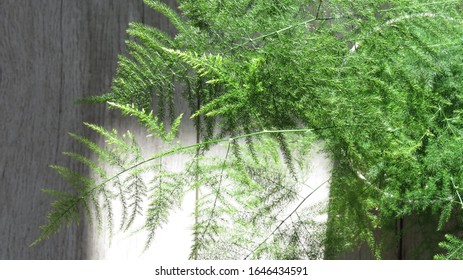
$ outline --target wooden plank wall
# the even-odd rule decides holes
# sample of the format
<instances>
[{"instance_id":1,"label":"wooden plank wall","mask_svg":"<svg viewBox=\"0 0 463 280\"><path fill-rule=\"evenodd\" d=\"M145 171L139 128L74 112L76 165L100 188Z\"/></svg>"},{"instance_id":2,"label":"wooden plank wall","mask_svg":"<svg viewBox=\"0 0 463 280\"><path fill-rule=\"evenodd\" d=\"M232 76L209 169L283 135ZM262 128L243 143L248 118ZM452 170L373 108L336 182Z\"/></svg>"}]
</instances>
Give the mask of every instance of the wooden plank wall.
<instances>
[{"instance_id":1,"label":"wooden plank wall","mask_svg":"<svg viewBox=\"0 0 463 280\"><path fill-rule=\"evenodd\" d=\"M125 31L129 21L144 21L168 28L167 20L144 7L142 0L1 0L0 5L0 215L0 259L79 259L88 257L85 227L72 227L53 237L48 241L31 249L29 245L39 233L38 226L44 223L51 200L39 190L46 187L64 190L68 186L47 166L54 164L73 165L61 154L65 151L85 152L67 135L68 131L86 134L81 125L82 121L102 123L109 121L103 106L75 106L72 101L82 97L99 94L107 91L116 67L116 56L124 50Z\"/></svg>"}]
</instances>

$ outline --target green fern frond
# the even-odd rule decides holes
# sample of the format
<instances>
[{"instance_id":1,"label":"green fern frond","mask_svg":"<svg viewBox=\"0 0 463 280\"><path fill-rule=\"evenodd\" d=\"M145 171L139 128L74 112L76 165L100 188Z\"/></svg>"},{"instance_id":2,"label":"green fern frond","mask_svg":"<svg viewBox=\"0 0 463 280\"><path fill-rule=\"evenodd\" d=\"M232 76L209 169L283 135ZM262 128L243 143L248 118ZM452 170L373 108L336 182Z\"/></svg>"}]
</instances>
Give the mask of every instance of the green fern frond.
<instances>
[{"instance_id":1,"label":"green fern frond","mask_svg":"<svg viewBox=\"0 0 463 280\"><path fill-rule=\"evenodd\" d=\"M186 32L187 28L181 17L172 9L170 7L158 0L144 0L144 1L147 6L160 13L167 17L169 20L176 28L179 32Z\"/></svg>"},{"instance_id":2,"label":"green fern frond","mask_svg":"<svg viewBox=\"0 0 463 280\"><path fill-rule=\"evenodd\" d=\"M154 46L158 46L173 47L175 43L171 37L167 34L158 29L142 23L131 22L129 25L130 28L127 31L128 34L134 37L148 45Z\"/></svg>"},{"instance_id":3,"label":"green fern frond","mask_svg":"<svg viewBox=\"0 0 463 280\"><path fill-rule=\"evenodd\" d=\"M169 177L162 176L157 182L158 183L150 195L149 200L149 205L146 214L146 219L144 224L144 228L147 232L147 237L145 245L145 250L147 250L151 244L157 230L168 221L169 214L172 209L179 206L181 202L184 193L182 177L169 176Z\"/></svg>"},{"instance_id":4,"label":"green fern frond","mask_svg":"<svg viewBox=\"0 0 463 280\"><path fill-rule=\"evenodd\" d=\"M446 240L439 243L439 246L444 250L448 252L445 254L439 254L434 257L435 259L440 260L463 260L463 241L455 236L450 234L446 234L445 236Z\"/></svg>"},{"instance_id":5,"label":"green fern frond","mask_svg":"<svg viewBox=\"0 0 463 280\"><path fill-rule=\"evenodd\" d=\"M103 104L110 100L112 100L114 97L114 93L107 93L100 95L96 96L92 96L78 99L75 101L75 104L90 104L101 103Z\"/></svg>"},{"instance_id":6,"label":"green fern frond","mask_svg":"<svg viewBox=\"0 0 463 280\"><path fill-rule=\"evenodd\" d=\"M102 198L102 207L100 211L104 212L105 216L105 224L109 234L110 240L110 242L113 236L114 222L113 206L112 205L115 197L112 193L112 192L105 188L100 188L97 192L99 193Z\"/></svg>"},{"instance_id":7,"label":"green fern frond","mask_svg":"<svg viewBox=\"0 0 463 280\"><path fill-rule=\"evenodd\" d=\"M78 224L80 217L80 211L79 207L81 199L79 196L68 195L64 195L59 192L59 197L62 197L54 202L50 205L54 208L48 213L48 223L40 227L41 231L40 235L37 238L30 246L34 246L44 241L45 239L58 232L65 226L70 226L74 223ZM47 190L46 192L53 195L57 195L56 192L51 193Z\"/></svg>"},{"instance_id":8,"label":"green fern frond","mask_svg":"<svg viewBox=\"0 0 463 280\"><path fill-rule=\"evenodd\" d=\"M99 156L102 161L108 162L114 165L115 163L116 165L119 160L119 158L111 152L101 148L96 143L92 141L87 138L77 135L73 133L69 133L70 136L88 148L97 155Z\"/></svg>"},{"instance_id":9,"label":"green fern frond","mask_svg":"<svg viewBox=\"0 0 463 280\"><path fill-rule=\"evenodd\" d=\"M214 117L223 115L232 114L241 110L239 109L244 109L246 102L245 96L242 90L236 89L238 90L231 90L219 97L211 101L203 106L192 115L191 118L195 118L201 115L205 115L209 117Z\"/></svg>"},{"instance_id":10,"label":"green fern frond","mask_svg":"<svg viewBox=\"0 0 463 280\"><path fill-rule=\"evenodd\" d=\"M130 151L131 147L123 138L119 136L117 130L113 129L112 131L109 131L100 126L93 124L84 122L84 125L96 132L104 137L106 143L110 145L112 145L118 150L122 152L123 151Z\"/></svg>"},{"instance_id":11,"label":"green fern frond","mask_svg":"<svg viewBox=\"0 0 463 280\"><path fill-rule=\"evenodd\" d=\"M366 241L377 257L381 242L375 239L375 233L394 219L431 210L441 218L435 220L436 229L448 228L450 220L461 215L462 146L463 69L460 39L463 35L461 1L372 1L238 0L234 1L180 0L180 13L158 0L145 0L146 5L168 18L178 32L174 37L144 24L130 23L127 56L118 57L118 68L109 94L85 99L90 102L106 102L126 116L134 116L150 135L171 143L179 131L182 115L175 118L176 93L181 90L194 122L200 143L186 146L180 144L145 158L133 134L119 135L117 131L90 124L85 124L105 140L103 147L82 136L70 135L96 154L98 161L71 153L66 154L90 169L95 177L87 178L65 167L54 167L80 194L73 200L61 193L54 193L60 200L40 238L69 222L80 206L93 213L100 227L113 223L111 202L116 199L122 204L121 229L126 231L135 224L136 217L146 212L143 228L148 232L147 247L151 243L157 230L168 221L169 214L186 191L197 190L202 196L197 203L195 237L192 254L195 258L220 256L216 248L228 246L234 257L273 258L311 258L301 243L310 242L309 234L304 234L304 226L314 226L309 217L299 212L283 218L284 223L277 224L285 207L299 200L310 153L316 139L324 142L323 149L335 163L332 176L328 226L324 240L329 258ZM194 158L179 172L170 172L155 160L171 155L185 153ZM208 156L208 151L220 143L228 143L225 158ZM450 257L457 256L458 242L448 239L443 248L451 250ZM142 207L143 200L150 202L147 209ZM293 137L300 132L305 136ZM144 180L145 175L154 180Z\"/></svg>"},{"instance_id":12,"label":"green fern frond","mask_svg":"<svg viewBox=\"0 0 463 280\"><path fill-rule=\"evenodd\" d=\"M171 141L176 137L180 124L183 114L180 114L174 121L171 128L170 132L165 132L164 124L159 122L157 117L153 116L153 112L147 113L144 109L140 110L132 105L123 105L112 102L107 102L111 107L118 108L125 115L137 117L138 121L147 128L148 132L151 132L151 136L156 136L161 138L167 142Z\"/></svg>"},{"instance_id":13,"label":"green fern frond","mask_svg":"<svg viewBox=\"0 0 463 280\"><path fill-rule=\"evenodd\" d=\"M65 181L69 183L72 186L78 191L81 192L87 189L90 184L91 184L91 180L83 175L77 172L73 171L66 167L53 165L50 167L61 175Z\"/></svg>"},{"instance_id":14,"label":"green fern frond","mask_svg":"<svg viewBox=\"0 0 463 280\"><path fill-rule=\"evenodd\" d=\"M170 54L174 57L180 59L189 65L198 72L198 76L202 78L207 76L211 74L215 74L218 78L215 78L214 83L220 82L220 78L230 77L221 72L224 70L222 68L224 60L223 56L219 55L214 55L210 54L200 55L194 52L188 52L166 48L162 48L166 53Z\"/></svg>"},{"instance_id":15,"label":"green fern frond","mask_svg":"<svg viewBox=\"0 0 463 280\"><path fill-rule=\"evenodd\" d=\"M143 216L143 203L147 195L148 189L144 181L140 176L142 174L133 174L121 183L126 186L123 196L126 197L125 200L124 214L128 219L122 219L122 223L121 228L127 230L131 227L135 220L137 216Z\"/></svg>"},{"instance_id":16,"label":"green fern frond","mask_svg":"<svg viewBox=\"0 0 463 280\"><path fill-rule=\"evenodd\" d=\"M70 157L79 162L90 168L90 170L102 178L106 178L107 177L107 173L105 172L104 168L100 166L96 163L88 158L82 155L71 152L64 152L63 154Z\"/></svg>"}]
</instances>

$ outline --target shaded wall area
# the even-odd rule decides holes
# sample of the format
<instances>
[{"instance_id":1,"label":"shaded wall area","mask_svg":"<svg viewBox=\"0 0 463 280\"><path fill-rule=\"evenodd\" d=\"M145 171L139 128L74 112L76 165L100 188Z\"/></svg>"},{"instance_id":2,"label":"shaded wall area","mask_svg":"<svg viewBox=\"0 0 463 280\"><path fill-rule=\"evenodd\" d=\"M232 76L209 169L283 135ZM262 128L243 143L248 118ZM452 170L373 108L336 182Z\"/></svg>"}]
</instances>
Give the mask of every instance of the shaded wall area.
<instances>
[{"instance_id":1,"label":"shaded wall area","mask_svg":"<svg viewBox=\"0 0 463 280\"><path fill-rule=\"evenodd\" d=\"M81 125L82 121L104 123L108 117L103 106L73 105L76 99L108 91L111 79L116 69L117 55L124 51L124 42L129 21L139 21L169 28L167 20L145 7L142 0L1 0L0 5L0 215L0 259L80 259L88 257L85 227L71 227L52 237L47 241L33 248L28 247L39 234L39 225L44 224L51 199L40 190L46 187L65 191L68 187L49 166L57 164L79 169L61 153L65 151L86 152L68 136L67 131L85 135Z\"/></svg>"}]
</instances>

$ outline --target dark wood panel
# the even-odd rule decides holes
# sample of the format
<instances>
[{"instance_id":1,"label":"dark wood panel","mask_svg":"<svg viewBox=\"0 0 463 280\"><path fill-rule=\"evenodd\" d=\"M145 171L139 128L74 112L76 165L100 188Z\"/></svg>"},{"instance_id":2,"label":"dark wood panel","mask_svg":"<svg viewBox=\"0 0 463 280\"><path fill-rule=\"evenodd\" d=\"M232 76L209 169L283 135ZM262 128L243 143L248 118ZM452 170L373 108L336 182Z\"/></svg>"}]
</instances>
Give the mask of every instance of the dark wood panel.
<instances>
[{"instance_id":1,"label":"dark wood panel","mask_svg":"<svg viewBox=\"0 0 463 280\"><path fill-rule=\"evenodd\" d=\"M63 26L63 12L64 7L60 1L11 1L5 1L0 12L0 63L2 70L0 113L2 117L1 128L2 132L0 150L2 156L1 167L0 205L2 205L0 228L0 255L1 259L58 258L78 258L79 252L75 230L71 230L54 237L45 245L33 248L28 247L38 232L37 228L44 220L44 216L48 208L49 201L39 190L44 187L63 185L59 178L49 170L48 165L58 163L58 152L69 143L64 138L66 130L75 130L75 124L68 121L78 116L78 109L66 105L72 103L75 87L65 89L65 56L63 32L67 26Z\"/></svg>"}]
</instances>

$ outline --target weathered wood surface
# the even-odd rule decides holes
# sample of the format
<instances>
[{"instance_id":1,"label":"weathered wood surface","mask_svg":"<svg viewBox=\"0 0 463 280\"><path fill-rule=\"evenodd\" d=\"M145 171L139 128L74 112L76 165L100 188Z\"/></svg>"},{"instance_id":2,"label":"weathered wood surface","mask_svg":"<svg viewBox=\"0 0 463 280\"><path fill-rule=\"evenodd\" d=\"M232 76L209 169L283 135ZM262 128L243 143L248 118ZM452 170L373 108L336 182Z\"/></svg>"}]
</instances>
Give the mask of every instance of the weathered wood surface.
<instances>
[{"instance_id":1,"label":"weathered wood surface","mask_svg":"<svg viewBox=\"0 0 463 280\"><path fill-rule=\"evenodd\" d=\"M81 108L73 105L73 101L87 92L88 55L89 46L85 15L88 4L83 1L27 1L8 0L0 2L0 65L1 69L0 94L1 133L0 153L2 158L0 162L1 177L0 194L0 259L75 259L81 256L80 234L75 227L52 238L50 242L34 248L28 248L38 233L38 226L44 222L44 216L49 208L49 199L39 191L44 187L55 187L63 189L64 183L47 166L51 164L69 164L61 155L62 150L75 148L66 135L66 131L79 131L79 120L83 118Z\"/></svg>"},{"instance_id":2,"label":"weathered wood surface","mask_svg":"<svg viewBox=\"0 0 463 280\"><path fill-rule=\"evenodd\" d=\"M85 227L70 227L37 247L30 248L29 245L39 233L38 227L45 222L46 213L49 209L50 198L40 191L43 187L66 189L66 184L47 166L54 164L73 165L61 152L65 151L84 152L81 147L71 140L66 132L86 133L81 126L81 121L96 121L102 124L107 116L102 106L75 106L72 101L82 97L97 94L107 91L116 67L116 56L123 51L128 22L133 20L142 21L148 20L160 25L166 24L166 20L147 10L141 0L86 0L76 1L54 0L1 0L0 5L0 195L0 259L79 259L89 257Z\"/></svg>"}]
</instances>

